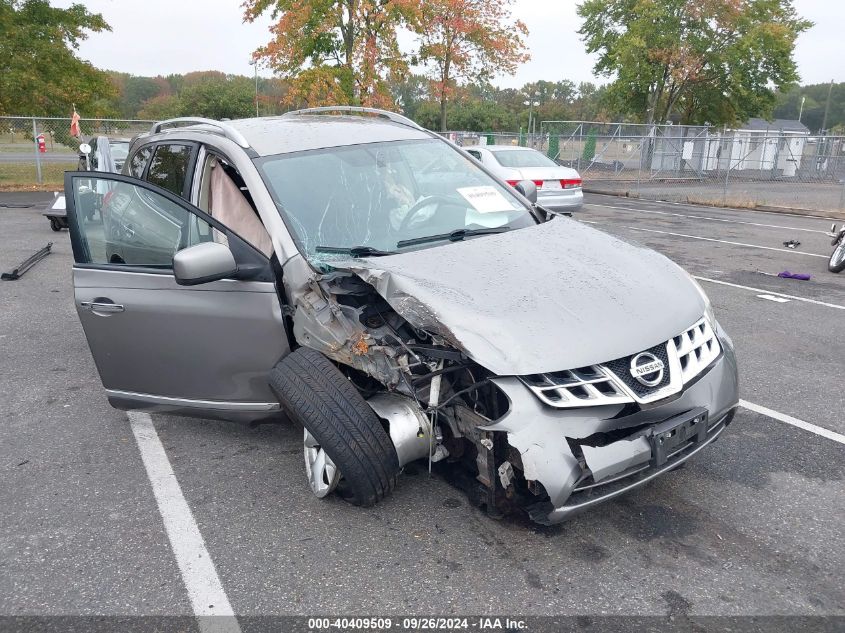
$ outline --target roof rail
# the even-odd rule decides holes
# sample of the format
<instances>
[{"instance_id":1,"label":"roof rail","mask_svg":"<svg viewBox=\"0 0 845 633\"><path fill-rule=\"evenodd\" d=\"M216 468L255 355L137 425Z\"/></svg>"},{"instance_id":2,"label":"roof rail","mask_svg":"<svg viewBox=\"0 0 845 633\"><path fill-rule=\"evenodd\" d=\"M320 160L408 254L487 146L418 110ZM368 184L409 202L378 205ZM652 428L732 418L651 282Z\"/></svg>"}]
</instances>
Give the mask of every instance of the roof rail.
<instances>
[{"instance_id":1,"label":"roof rail","mask_svg":"<svg viewBox=\"0 0 845 633\"><path fill-rule=\"evenodd\" d=\"M336 112L347 113L359 113L370 114L385 118L393 122L418 129L424 129L412 120L400 114L380 109L356 106L340 105L338 106L330 106L316 107L297 110L285 113L283 117L298 115L316 114Z\"/></svg>"},{"instance_id":2,"label":"roof rail","mask_svg":"<svg viewBox=\"0 0 845 633\"><path fill-rule=\"evenodd\" d=\"M224 123L216 120L198 117L182 117L165 120L155 123L151 126L150 134L156 134L160 132L164 126L180 123L199 125L207 125L219 129L223 134L227 138L243 148L250 148L249 143L239 131Z\"/></svg>"}]
</instances>

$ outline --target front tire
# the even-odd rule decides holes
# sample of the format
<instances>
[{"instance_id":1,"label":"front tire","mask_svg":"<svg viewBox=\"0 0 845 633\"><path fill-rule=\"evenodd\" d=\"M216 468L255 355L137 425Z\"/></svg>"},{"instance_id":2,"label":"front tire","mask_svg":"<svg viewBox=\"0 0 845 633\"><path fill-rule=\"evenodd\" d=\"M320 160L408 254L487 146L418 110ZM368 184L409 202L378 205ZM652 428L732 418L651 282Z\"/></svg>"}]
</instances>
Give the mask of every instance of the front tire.
<instances>
[{"instance_id":1,"label":"front tire","mask_svg":"<svg viewBox=\"0 0 845 633\"><path fill-rule=\"evenodd\" d=\"M829 261L829 272L838 273L845 269L845 238L840 240L838 245L834 250Z\"/></svg>"},{"instance_id":2,"label":"front tire","mask_svg":"<svg viewBox=\"0 0 845 633\"><path fill-rule=\"evenodd\" d=\"M282 359L270 372L270 384L287 414L306 428L306 460L308 460L308 445L318 446L336 467L342 477L337 489L346 500L355 505L372 506L393 490L399 470L398 457L391 441L377 416L354 386L325 356L313 349L301 347Z\"/></svg>"}]
</instances>

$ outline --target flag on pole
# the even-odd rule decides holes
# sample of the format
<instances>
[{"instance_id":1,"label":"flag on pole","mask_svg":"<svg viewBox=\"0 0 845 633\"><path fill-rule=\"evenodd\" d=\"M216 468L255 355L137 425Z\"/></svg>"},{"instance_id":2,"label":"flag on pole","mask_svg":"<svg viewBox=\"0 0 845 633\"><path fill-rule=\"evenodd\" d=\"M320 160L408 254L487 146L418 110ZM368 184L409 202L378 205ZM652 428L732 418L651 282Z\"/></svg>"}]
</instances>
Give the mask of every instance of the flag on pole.
<instances>
[{"instance_id":1,"label":"flag on pole","mask_svg":"<svg viewBox=\"0 0 845 633\"><path fill-rule=\"evenodd\" d=\"M71 123L70 129L70 133L72 137L79 138L81 137L80 125L79 124L80 117L74 106Z\"/></svg>"}]
</instances>

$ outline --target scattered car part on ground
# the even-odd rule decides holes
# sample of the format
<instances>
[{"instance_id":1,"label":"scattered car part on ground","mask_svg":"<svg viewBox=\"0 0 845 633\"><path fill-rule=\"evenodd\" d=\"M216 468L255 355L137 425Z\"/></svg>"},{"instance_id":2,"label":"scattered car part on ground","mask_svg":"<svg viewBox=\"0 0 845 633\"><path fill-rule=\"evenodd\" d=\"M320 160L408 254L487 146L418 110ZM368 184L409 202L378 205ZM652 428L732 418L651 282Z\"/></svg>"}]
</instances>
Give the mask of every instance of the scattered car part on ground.
<instances>
[{"instance_id":1,"label":"scattered car part on ground","mask_svg":"<svg viewBox=\"0 0 845 633\"><path fill-rule=\"evenodd\" d=\"M37 263L48 256L51 252L53 243L49 242L45 247L37 251L9 272L5 272L0 275L0 278L7 281L16 280L22 276Z\"/></svg>"},{"instance_id":2,"label":"scattered car part on ground","mask_svg":"<svg viewBox=\"0 0 845 633\"><path fill-rule=\"evenodd\" d=\"M794 249L801 245L801 242L797 240L793 239L786 241L783 242L783 246L788 247L786 248Z\"/></svg>"},{"instance_id":3,"label":"scattered car part on ground","mask_svg":"<svg viewBox=\"0 0 845 633\"><path fill-rule=\"evenodd\" d=\"M73 274L77 311L110 402L115 407L254 421L286 416L303 425L305 467L311 489L320 498L335 490L354 504L371 505L390 493L402 466L419 459L447 475L493 516L523 511L540 523L556 523L673 470L714 441L730 423L739 400L734 344L717 322L705 293L687 273L659 253L542 209L538 186L529 179L510 184L453 145L398 114L362 108L333 107L299 111L280 117L222 122L203 119L161 121L133 142L122 175L68 171L65 183L75 264ZM90 204L101 204L102 224L84 220Z\"/></svg>"}]
</instances>

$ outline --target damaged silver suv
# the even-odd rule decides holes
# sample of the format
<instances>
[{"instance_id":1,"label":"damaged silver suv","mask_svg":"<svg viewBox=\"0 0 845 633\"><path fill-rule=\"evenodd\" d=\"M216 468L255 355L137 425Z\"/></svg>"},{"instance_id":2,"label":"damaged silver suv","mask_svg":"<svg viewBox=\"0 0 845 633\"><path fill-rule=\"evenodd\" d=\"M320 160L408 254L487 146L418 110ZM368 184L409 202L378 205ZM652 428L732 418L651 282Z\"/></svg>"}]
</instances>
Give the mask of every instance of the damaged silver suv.
<instances>
[{"instance_id":1,"label":"damaged silver suv","mask_svg":"<svg viewBox=\"0 0 845 633\"><path fill-rule=\"evenodd\" d=\"M555 523L672 470L714 441L730 422L738 402L737 368L732 343L715 319L706 295L691 277L663 256L537 206L533 182L510 187L453 145L396 113L358 108L336 107L296 111L283 116L222 122L194 118L164 121L133 141L122 175L68 171L65 182L74 258L73 277L77 310L110 402L114 407L252 421L287 418L303 425L306 478L318 498L336 492L356 505L372 505L391 492L404 465L419 460L443 473L493 515L524 511L541 524ZM102 211L96 222L87 210L91 204Z\"/></svg>"}]
</instances>

